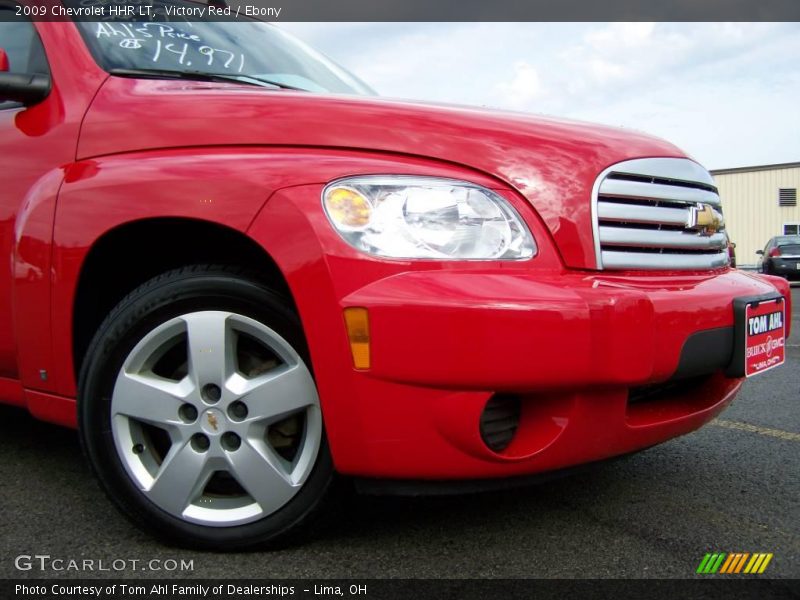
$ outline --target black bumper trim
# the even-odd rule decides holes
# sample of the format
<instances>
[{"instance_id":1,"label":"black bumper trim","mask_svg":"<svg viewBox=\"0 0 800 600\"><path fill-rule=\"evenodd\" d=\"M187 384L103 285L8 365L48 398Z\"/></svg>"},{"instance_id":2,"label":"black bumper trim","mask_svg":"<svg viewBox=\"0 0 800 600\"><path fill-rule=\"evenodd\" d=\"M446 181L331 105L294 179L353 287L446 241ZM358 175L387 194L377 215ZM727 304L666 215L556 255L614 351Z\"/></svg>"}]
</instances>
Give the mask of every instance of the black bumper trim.
<instances>
[{"instance_id":1,"label":"black bumper trim","mask_svg":"<svg viewBox=\"0 0 800 600\"><path fill-rule=\"evenodd\" d=\"M733 357L735 340L734 326L700 331L690 335L684 343L677 368L670 380L683 379L704 375L708 375L719 370L728 368Z\"/></svg>"}]
</instances>

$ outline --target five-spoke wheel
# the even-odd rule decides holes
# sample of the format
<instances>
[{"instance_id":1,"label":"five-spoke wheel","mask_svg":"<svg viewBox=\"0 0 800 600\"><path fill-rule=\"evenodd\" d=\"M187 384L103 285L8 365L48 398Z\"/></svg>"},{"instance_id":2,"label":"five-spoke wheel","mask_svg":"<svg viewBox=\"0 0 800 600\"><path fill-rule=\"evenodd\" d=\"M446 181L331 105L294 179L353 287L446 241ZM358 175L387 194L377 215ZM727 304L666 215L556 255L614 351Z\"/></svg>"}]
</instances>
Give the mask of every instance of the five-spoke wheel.
<instances>
[{"instance_id":1,"label":"five-spoke wheel","mask_svg":"<svg viewBox=\"0 0 800 600\"><path fill-rule=\"evenodd\" d=\"M155 328L131 351L116 380L111 401L112 427L117 450L128 472L151 501L169 513L196 523L215 526L248 523L281 508L297 491L311 471L321 440L321 416L313 379L296 351L280 335L261 323L241 315L219 311L204 311L182 315Z\"/></svg>"},{"instance_id":2,"label":"five-spoke wheel","mask_svg":"<svg viewBox=\"0 0 800 600\"><path fill-rule=\"evenodd\" d=\"M315 383L303 354L305 348L297 318L280 298L260 284L213 268L176 271L151 281L118 306L97 334L82 374L79 406L81 434L92 464L109 494L137 522L179 541L191 541L216 547L243 546L272 539L293 528L317 506L333 475Z\"/></svg>"}]
</instances>

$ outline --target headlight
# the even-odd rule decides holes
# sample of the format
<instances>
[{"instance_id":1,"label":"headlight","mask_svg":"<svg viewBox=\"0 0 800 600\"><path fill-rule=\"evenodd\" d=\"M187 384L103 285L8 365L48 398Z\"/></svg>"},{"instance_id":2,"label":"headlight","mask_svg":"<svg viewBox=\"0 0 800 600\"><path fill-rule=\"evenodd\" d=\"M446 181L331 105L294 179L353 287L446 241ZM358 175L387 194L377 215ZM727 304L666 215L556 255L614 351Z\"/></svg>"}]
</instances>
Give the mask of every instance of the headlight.
<instances>
[{"instance_id":1,"label":"headlight","mask_svg":"<svg viewBox=\"0 0 800 600\"><path fill-rule=\"evenodd\" d=\"M492 191L471 183L430 177L390 176L362 176L335 181L323 190L323 204L327 217L341 236L356 249L375 255L395 258L513 260L531 258L537 251L534 239L521 219L507 201Z\"/></svg>"}]
</instances>

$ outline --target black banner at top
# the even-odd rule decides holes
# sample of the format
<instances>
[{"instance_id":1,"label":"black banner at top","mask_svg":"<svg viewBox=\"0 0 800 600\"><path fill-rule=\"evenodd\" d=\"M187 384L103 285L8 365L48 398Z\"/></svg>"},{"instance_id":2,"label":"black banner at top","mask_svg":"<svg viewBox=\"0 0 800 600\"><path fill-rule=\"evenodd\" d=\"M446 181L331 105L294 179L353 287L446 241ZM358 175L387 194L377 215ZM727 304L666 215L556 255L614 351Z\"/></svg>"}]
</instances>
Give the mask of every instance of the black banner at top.
<instances>
[{"instance_id":1,"label":"black banner at top","mask_svg":"<svg viewBox=\"0 0 800 600\"><path fill-rule=\"evenodd\" d=\"M800 0L473 0L169 0L0 0L0 6L10 5L11 10L0 10L0 21L23 17L43 21L54 21L74 19L90 21L121 20L176 21L210 21L255 19L279 22L385 22L397 21L418 22L510 22L671 21L695 22L738 21L800 21Z\"/></svg>"}]
</instances>

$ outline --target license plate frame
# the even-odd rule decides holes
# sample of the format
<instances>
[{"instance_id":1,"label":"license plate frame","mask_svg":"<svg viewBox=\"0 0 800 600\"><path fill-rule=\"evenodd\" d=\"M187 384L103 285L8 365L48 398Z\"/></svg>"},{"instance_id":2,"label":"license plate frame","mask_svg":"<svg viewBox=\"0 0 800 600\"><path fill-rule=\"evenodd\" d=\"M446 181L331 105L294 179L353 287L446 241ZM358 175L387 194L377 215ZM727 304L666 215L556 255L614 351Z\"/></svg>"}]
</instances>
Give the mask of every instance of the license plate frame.
<instances>
[{"instance_id":1,"label":"license plate frame","mask_svg":"<svg viewBox=\"0 0 800 600\"><path fill-rule=\"evenodd\" d=\"M736 298L733 303L734 317L734 344L732 361L727 371L728 376L748 378L765 372L783 364L785 360L786 301L781 294L768 294L759 296Z\"/></svg>"}]
</instances>

